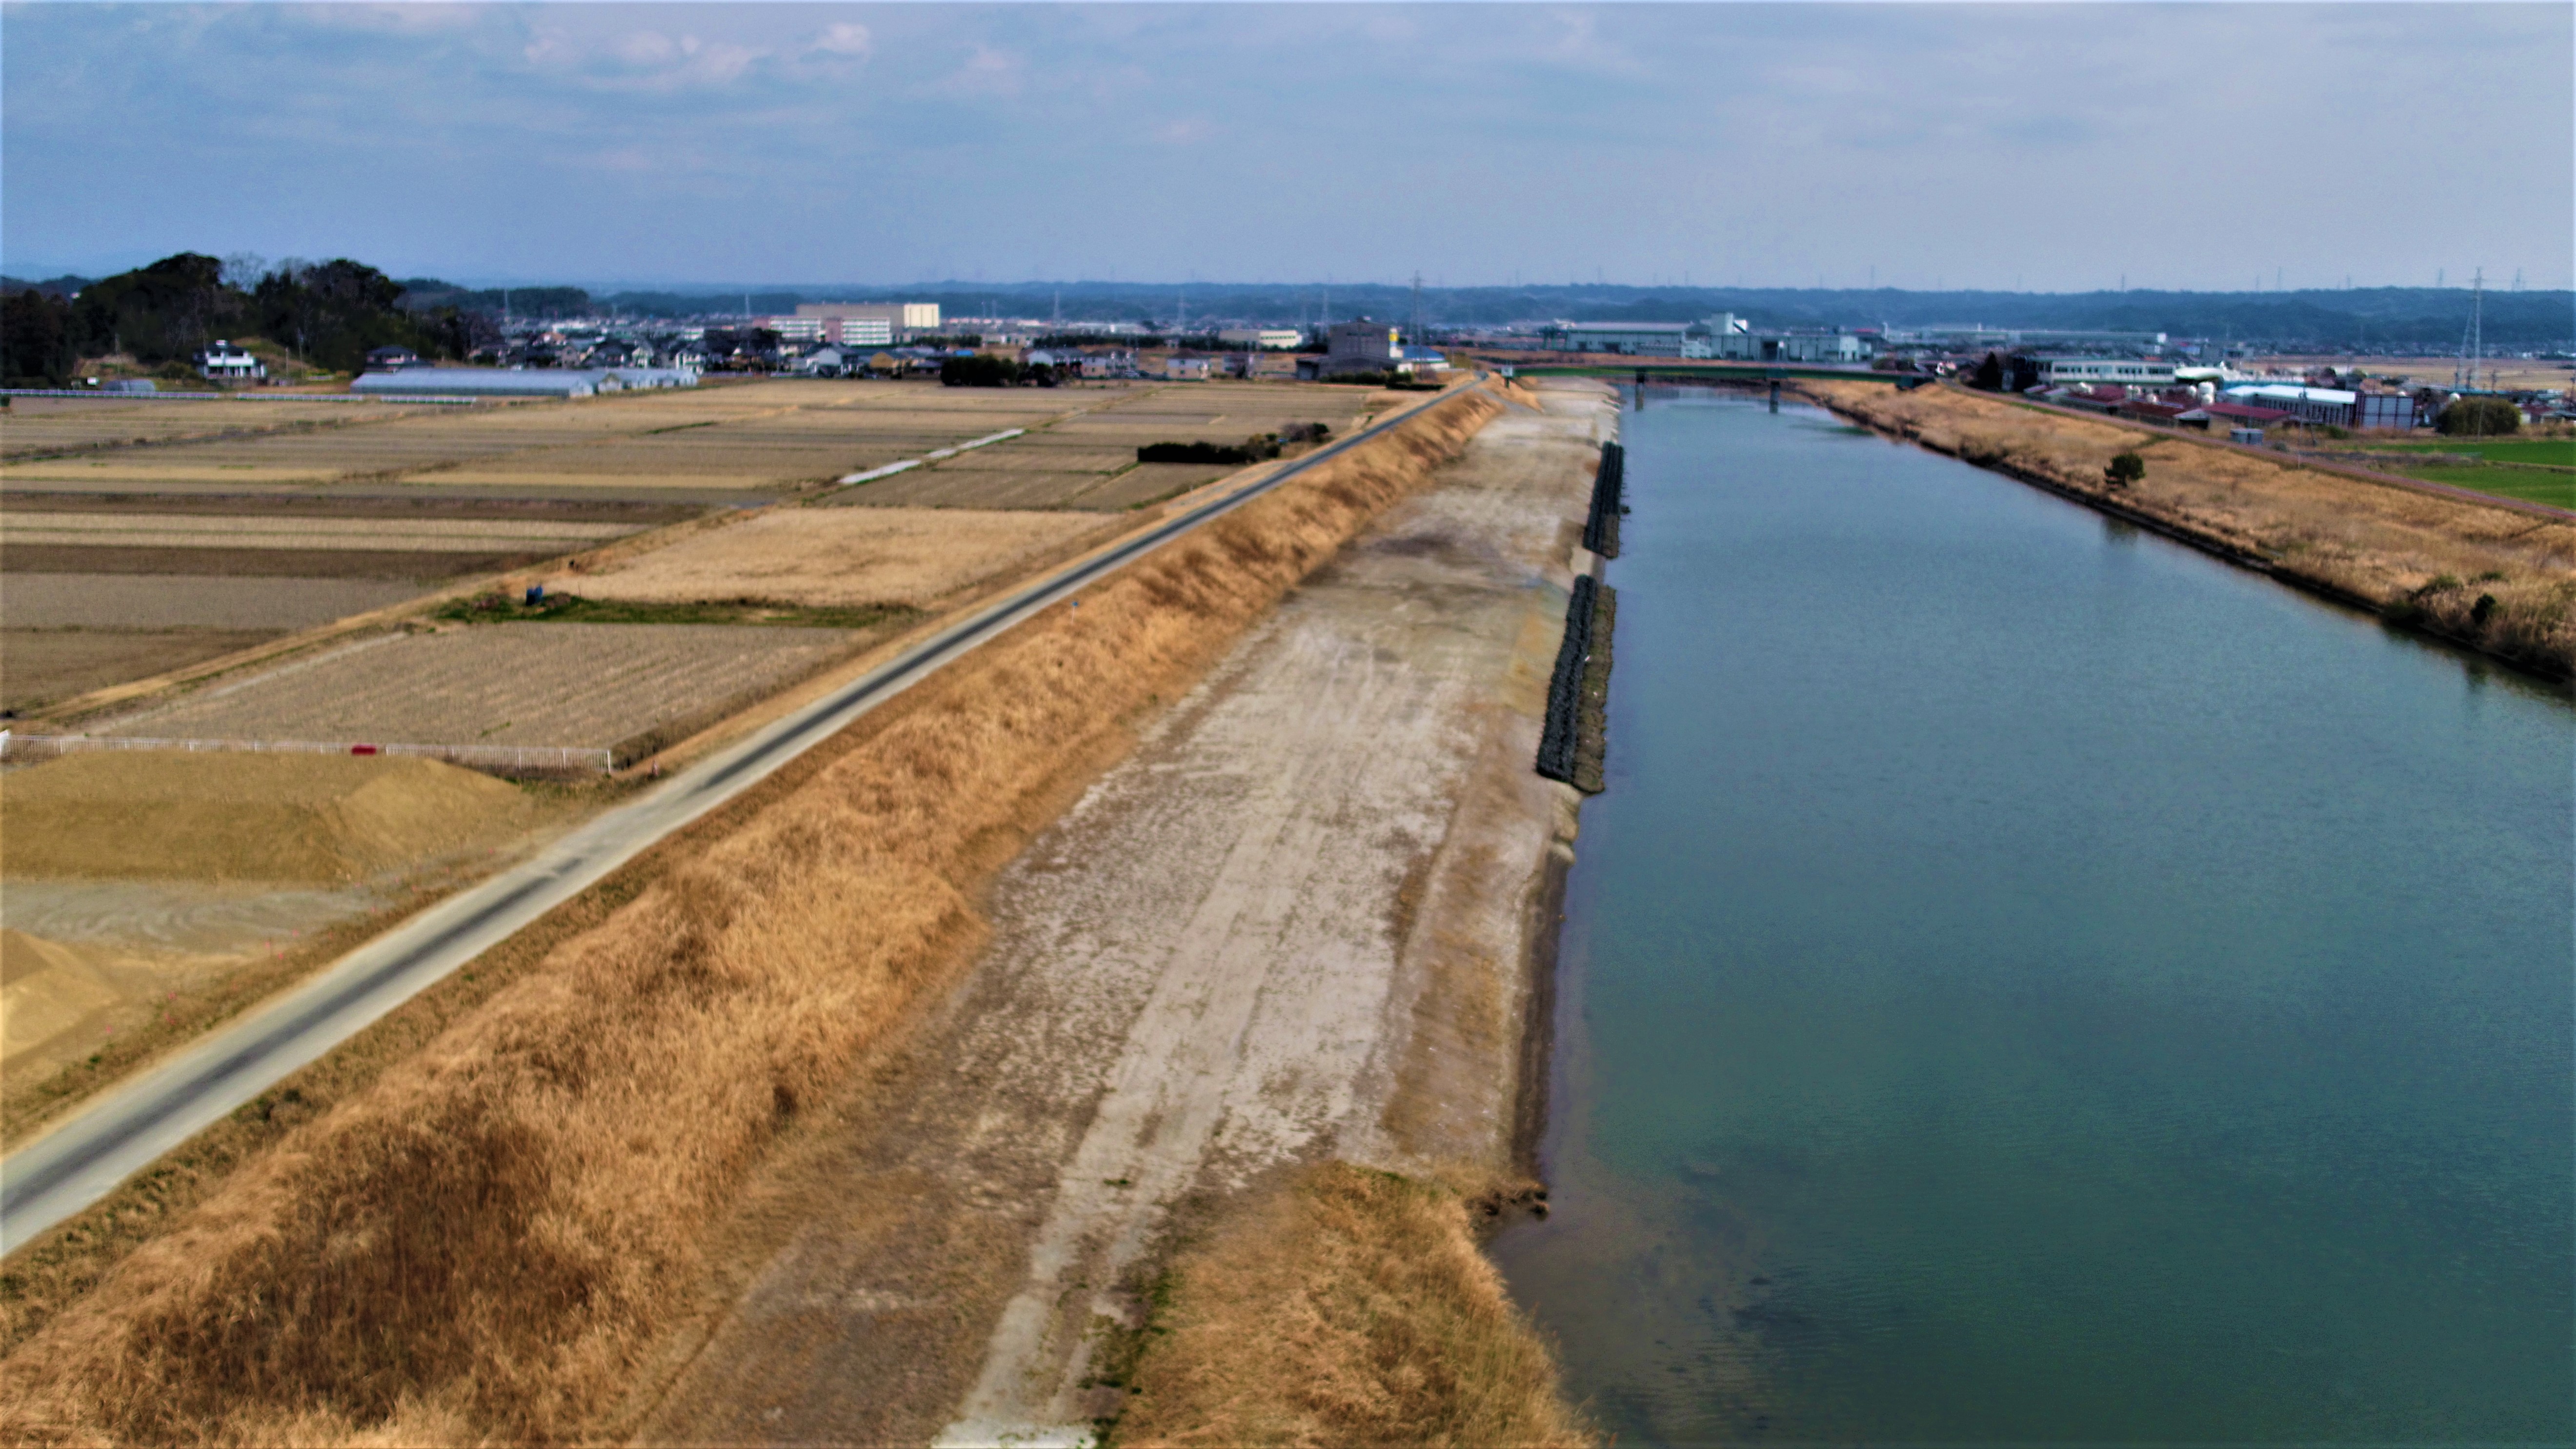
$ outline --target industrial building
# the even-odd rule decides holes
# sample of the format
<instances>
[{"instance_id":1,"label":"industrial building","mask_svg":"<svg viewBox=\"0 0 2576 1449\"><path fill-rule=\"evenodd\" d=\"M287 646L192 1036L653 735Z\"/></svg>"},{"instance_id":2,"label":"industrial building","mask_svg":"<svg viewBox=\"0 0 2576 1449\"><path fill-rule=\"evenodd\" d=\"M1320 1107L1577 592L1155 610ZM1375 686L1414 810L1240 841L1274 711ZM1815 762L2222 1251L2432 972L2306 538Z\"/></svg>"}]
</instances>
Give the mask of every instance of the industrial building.
<instances>
[{"instance_id":1,"label":"industrial building","mask_svg":"<svg viewBox=\"0 0 2576 1449\"><path fill-rule=\"evenodd\" d=\"M1876 350L1867 335L1841 330L1755 330L1747 320L1726 312L1695 323L1624 322L1612 323L1558 322L1542 330L1542 344L1551 351L1704 360L1853 364L1866 361Z\"/></svg>"},{"instance_id":2,"label":"industrial building","mask_svg":"<svg viewBox=\"0 0 2576 1449\"><path fill-rule=\"evenodd\" d=\"M456 367L410 367L394 371L366 373L352 382L350 391L361 395L580 398L604 392L698 386L696 371L666 368L556 369L511 369Z\"/></svg>"},{"instance_id":3,"label":"industrial building","mask_svg":"<svg viewBox=\"0 0 2576 1449\"><path fill-rule=\"evenodd\" d=\"M1303 336L1298 330L1289 328L1225 328L1217 333L1218 340L1230 346L1262 350L1292 351L1298 348Z\"/></svg>"},{"instance_id":4,"label":"industrial building","mask_svg":"<svg viewBox=\"0 0 2576 1449\"><path fill-rule=\"evenodd\" d=\"M2301 422L2321 426L2410 429L2418 425L2416 399L2403 394L2369 393L2282 383L2265 384L2242 384L2225 388L2222 395L2232 404L2277 410Z\"/></svg>"},{"instance_id":5,"label":"industrial building","mask_svg":"<svg viewBox=\"0 0 2576 1449\"><path fill-rule=\"evenodd\" d=\"M1686 341L1700 324L1647 322L1565 322L1557 322L1541 332L1546 348L1557 351L1630 356L1657 356L1679 358L1696 354L1685 350Z\"/></svg>"},{"instance_id":6,"label":"industrial building","mask_svg":"<svg viewBox=\"0 0 2576 1449\"><path fill-rule=\"evenodd\" d=\"M829 342L844 347L887 346L941 329L941 310L936 303L881 302L877 303L800 303L793 318L764 319L764 326L786 321L799 327L794 339ZM783 341L792 335L780 328Z\"/></svg>"},{"instance_id":7,"label":"industrial building","mask_svg":"<svg viewBox=\"0 0 2576 1449\"><path fill-rule=\"evenodd\" d=\"M2086 386L2103 383L2125 386L2171 386L2177 380L2172 362L2129 358L2079 357L2042 358L2033 359L2038 379L2042 385L2063 385Z\"/></svg>"}]
</instances>

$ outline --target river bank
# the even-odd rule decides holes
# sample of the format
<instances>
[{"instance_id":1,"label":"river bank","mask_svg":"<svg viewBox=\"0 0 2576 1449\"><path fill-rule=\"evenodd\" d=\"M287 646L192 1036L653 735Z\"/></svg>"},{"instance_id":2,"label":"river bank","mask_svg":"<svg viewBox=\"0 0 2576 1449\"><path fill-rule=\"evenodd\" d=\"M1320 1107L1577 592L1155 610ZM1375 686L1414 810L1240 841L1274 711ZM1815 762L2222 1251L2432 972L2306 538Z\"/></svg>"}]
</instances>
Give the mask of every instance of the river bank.
<instances>
[{"instance_id":1,"label":"river bank","mask_svg":"<svg viewBox=\"0 0 2576 1449\"><path fill-rule=\"evenodd\" d=\"M1509 1227L1491 1246L1515 1294L1560 1347L1568 1392L1623 1444L2565 1442L2571 1427L2571 1179L2568 769L2576 722L2564 693L1957 459L1891 442L1813 407L1661 390L1622 420L1635 524L1622 557L1609 790L1588 802L1568 888L1546 1218Z\"/></svg>"},{"instance_id":2,"label":"river bank","mask_svg":"<svg viewBox=\"0 0 2576 1449\"><path fill-rule=\"evenodd\" d=\"M943 1006L996 927L987 913L995 873L1290 590L1376 515L1412 492L1505 404L1473 391L1224 519L1026 625L882 710L723 813L656 848L635 879L571 930L518 955L500 981L414 1051L338 1099L299 1096L311 1073L258 1109L294 1123L138 1241L83 1258L105 1219L66 1224L62 1259L42 1282L12 1281L14 1332L0 1419L13 1440L428 1442L596 1437L667 1360L656 1358L776 1194L754 1186L868 1096L870 1076Z\"/></svg>"},{"instance_id":3,"label":"river bank","mask_svg":"<svg viewBox=\"0 0 2576 1449\"><path fill-rule=\"evenodd\" d=\"M1952 387L1931 386L1904 393L1876 384L1807 381L1794 385L1799 393L1875 431L2015 477L2310 591L2557 681L2576 673L2576 524L2195 445L2170 433L2048 412ZM2103 469L2120 452L2135 452L2146 462L2146 477L2124 488L2107 483Z\"/></svg>"},{"instance_id":4,"label":"river bank","mask_svg":"<svg viewBox=\"0 0 2576 1449\"><path fill-rule=\"evenodd\" d=\"M1548 392L1485 425L1459 456L1350 543L1147 726L1135 749L1002 871L983 910L995 934L943 1012L882 1068L865 1104L834 1115L746 1196L714 1287L637 1387L631 1431L645 1442L1074 1442L1112 1420L1120 1442L1232 1442L1258 1424L1337 1441L1383 1434L1393 1412L1432 1439L1582 1442L1554 1398L1554 1368L1476 1247L1478 1227L1529 1192L1513 1157L1532 948L1554 927L1533 909L1572 831L1573 793L1531 771L1605 393Z\"/></svg>"}]
</instances>

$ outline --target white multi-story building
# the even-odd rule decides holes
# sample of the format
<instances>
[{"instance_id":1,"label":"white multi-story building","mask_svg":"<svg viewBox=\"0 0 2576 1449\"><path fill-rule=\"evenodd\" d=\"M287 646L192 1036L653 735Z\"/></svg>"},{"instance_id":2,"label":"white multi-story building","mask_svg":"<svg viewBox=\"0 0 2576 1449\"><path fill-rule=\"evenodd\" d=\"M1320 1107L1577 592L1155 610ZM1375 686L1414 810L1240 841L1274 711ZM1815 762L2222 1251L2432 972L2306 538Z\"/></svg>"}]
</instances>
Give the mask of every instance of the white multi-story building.
<instances>
[{"instance_id":1,"label":"white multi-story building","mask_svg":"<svg viewBox=\"0 0 2576 1449\"><path fill-rule=\"evenodd\" d=\"M1220 330L1217 335L1220 341L1228 345L1255 349L1288 351L1296 348L1301 340L1301 334L1297 329L1283 328L1230 328Z\"/></svg>"},{"instance_id":2,"label":"white multi-story building","mask_svg":"<svg viewBox=\"0 0 2576 1449\"><path fill-rule=\"evenodd\" d=\"M797 317L819 319L824 325L823 339L845 346L887 346L923 333L936 332L941 326L940 307L934 303L883 302L879 303L803 303L797 307Z\"/></svg>"}]
</instances>

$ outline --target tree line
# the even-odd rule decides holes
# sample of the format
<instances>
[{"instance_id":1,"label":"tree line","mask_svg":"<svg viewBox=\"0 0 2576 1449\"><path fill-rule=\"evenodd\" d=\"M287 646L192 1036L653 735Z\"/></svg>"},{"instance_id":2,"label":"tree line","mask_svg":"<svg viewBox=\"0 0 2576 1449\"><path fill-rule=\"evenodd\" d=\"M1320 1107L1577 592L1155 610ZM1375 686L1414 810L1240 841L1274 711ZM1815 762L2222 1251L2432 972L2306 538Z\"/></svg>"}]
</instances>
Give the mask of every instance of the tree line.
<instances>
[{"instance_id":1,"label":"tree line","mask_svg":"<svg viewBox=\"0 0 2576 1449\"><path fill-rule=\"evenodd\" d=\"M0 372L12 386L65 386L83 359L122 354L174 376L193 375L190 359L216 339L263 338L316 368L355 373L373 348L398 345L428 357L460 358L499 337L490 318L454 304L420 309L405 305L406 287L373 268L345 258L315 263L290 259L273 265L254 259L181 253L129 272L90 283L72 297L34 288L13 290L0 304Z\"/></svg>"}]
</instances>

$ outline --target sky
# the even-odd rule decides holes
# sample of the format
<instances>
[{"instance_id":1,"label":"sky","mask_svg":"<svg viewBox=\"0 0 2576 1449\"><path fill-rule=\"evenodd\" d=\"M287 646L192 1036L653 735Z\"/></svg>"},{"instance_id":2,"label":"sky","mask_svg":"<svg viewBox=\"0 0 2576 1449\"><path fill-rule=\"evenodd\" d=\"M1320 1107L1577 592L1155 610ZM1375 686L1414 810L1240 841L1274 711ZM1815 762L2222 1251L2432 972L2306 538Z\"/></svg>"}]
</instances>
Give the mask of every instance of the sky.
<instances>
[{"instance_id":1,"label":"sky","mask_svg":"<svg viewBox=\"0 0 2576 1449\"><path fill-rule=\"evenodd\" d=\"M102 274L181 250L357 260L460 282L883 284L988 280L1531 282L2075 290L2464 284L2474 268L2539 289L2576 283L2576 8L2565 4L2229 4L1081 5L12 3L0 6L0 263L11 275Z\"/></svg>"}]
</instances>

